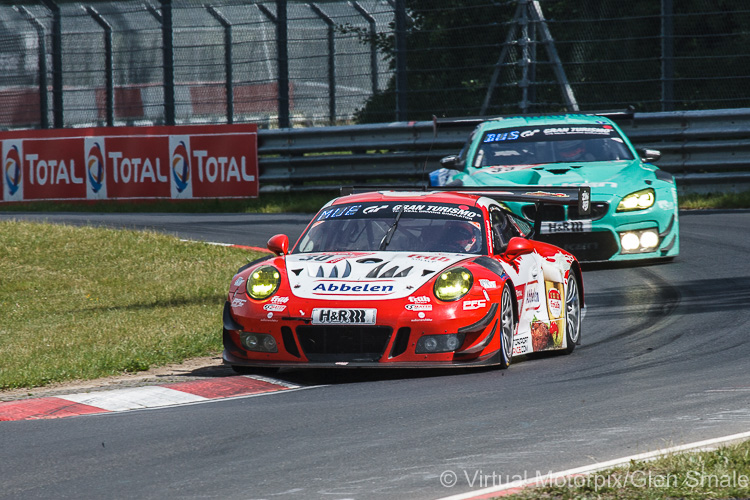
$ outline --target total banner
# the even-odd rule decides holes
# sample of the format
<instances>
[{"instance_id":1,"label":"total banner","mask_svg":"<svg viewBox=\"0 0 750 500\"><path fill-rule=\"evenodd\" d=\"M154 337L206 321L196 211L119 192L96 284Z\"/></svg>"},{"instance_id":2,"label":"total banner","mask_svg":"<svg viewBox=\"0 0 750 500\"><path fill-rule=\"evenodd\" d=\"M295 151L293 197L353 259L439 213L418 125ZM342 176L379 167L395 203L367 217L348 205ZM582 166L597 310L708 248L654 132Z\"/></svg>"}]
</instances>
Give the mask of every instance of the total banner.
<instances>
[{"instance_id":1,"label":"total banner","mask_svg":"<svg viewBox=\"0 0 750 500\"><path fill-rule=\"evenodd\" d=\"M203 125L32 130L0 132L0 142L2 150L2 197L0 203L48 200L106 200L240 198L257 197L259 192L257 142L257 126L253 124Z\"/></svg>"}]
</instances>

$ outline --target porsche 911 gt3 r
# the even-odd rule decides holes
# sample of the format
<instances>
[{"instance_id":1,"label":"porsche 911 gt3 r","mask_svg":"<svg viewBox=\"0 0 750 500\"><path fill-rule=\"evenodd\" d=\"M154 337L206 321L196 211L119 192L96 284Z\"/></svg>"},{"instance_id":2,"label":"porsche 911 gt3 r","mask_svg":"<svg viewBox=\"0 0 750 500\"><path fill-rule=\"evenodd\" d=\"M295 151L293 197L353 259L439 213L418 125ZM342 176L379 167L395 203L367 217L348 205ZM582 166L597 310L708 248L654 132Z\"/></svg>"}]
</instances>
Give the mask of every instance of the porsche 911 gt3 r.
<instances>
[{"instance_id":1,"label":"porsche 911 gt3 r","mask_svg":"<svg viewBox=\"0 0 750 500\"><path fill-rule=\"evenodd\" d=\"M430 367L492 365L507 367L513 356L554 349L570 354L581 339L583 284L579 263L571 254L555 246L525 238L532 228L488 196L451 192L407 192L385 191L344 196L331 201L314 217L292 250L285 235L272 236L267 246L275 255L246 265L232 279L224 310L224 361L239 371L248 367L332 366L363 367Z\"/></svg>"},{"instance_id":2,"label":"porsche 911 gt3 r","mask_svg":"<svg viewBox=\"0 0 750 500\"><path fill-rule=\"evenodd\" d=\"M590 217L582 218L570 213L562 206L548 208L539 238L568 250L583 261L619 261L672 258L679 254L679 229L677 191L672 175L649 163L658 160L660 153L654 150L637 151L616 123L603 115L537 116L494 119L482 122L475 130L466 146L459 155L444 158L442 164L448 168L432 173L431 182L435 185L464 186L527 186L531 185L576 186L591 186L592 208ZM535 206L531 203L507 203L508 209L530 221L535 218Z\"/></svg>"}]
</instances>

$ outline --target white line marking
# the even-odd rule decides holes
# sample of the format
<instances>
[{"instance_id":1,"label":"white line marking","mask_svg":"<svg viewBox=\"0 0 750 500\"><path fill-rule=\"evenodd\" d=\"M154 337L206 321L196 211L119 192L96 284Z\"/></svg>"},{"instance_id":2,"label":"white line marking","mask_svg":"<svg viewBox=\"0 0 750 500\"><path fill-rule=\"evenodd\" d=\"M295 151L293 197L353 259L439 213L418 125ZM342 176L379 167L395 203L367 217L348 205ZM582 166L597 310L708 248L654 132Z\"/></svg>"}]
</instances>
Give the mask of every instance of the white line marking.
<instances>
[{"instance_id":1,"label":"white line marking","mask_svg":"<svg viewBox=\"0 0 750 500\"><path fill-rule=\"evenodd\" d=\"M276 385L288 388L289 389L295 389L303 387L298 385L283 381L275 378L259 375L244 375L244 377Z\"/></svg>"},{"instance_id":2,"label":"white line marking","mask_svg":"<svg viewBox=\"0 0 750 500\"><path fill-rule=\"evenodd\" d=\"M169 404L168 407L178 407L198 405L210 403L221 403L227 401L232 401L236 400L277 395L318 388L327 386L325 385L320 385L318 386L306 386L283 390L257 393L234 396L211 399L203 398L202 400L190 401L182 403ZM138 407L122 411L124 412L157 410L165 408L165 406L151 406L149 407ZM76 415L72 417L96 417L119 414L119 412L105 412L100 413Z\"/></svg>"},{"instance_id":3,"label":"white line marking","mask_svg":"<svg viewBox=\"0 0 750 500\"><path fill-rule=\"evenodd\" d=\"M59 396L59 398L115 412L136 409L168 406L206 401L208 398L184 392L163 387L151 386L153 387L140 387L88 393L84 393Z\"/></svg>"},{"instance_id":4,"label":"white line marking","mask_svg":"<svg viewBox=\"0 0 750 500\"><path fill-rule=\"evenodd\" d=\"M653 460L665 455L691 450L696 451L704 451L713 449L724 443L739 440L744 440L750 438L750 432L746 432L723 437L706 440L626 457L545 475L526 480L521 480L497 486L442 498L438 500L468 500L480 496L500 492L511 489L524 487L569 476L586 474L627 464L631 461L644 461Z\"/></svg>"}]
</instances>

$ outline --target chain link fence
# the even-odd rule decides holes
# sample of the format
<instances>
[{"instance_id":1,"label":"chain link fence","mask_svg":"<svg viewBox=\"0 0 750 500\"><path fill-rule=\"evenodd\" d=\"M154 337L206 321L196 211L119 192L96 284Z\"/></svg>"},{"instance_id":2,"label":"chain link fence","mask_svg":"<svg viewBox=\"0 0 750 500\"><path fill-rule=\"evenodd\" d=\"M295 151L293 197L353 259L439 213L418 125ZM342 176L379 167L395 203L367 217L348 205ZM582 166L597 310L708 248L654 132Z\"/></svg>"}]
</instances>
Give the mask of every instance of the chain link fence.
<instances>
[{"instance_id":1,"label":"chain link fence","mask_svg":"<svg viewBox=\"0 0 750 500\"><path fill-rule=\"evenodd\" d=\"M0 3L0 129L161 124L254 122L265 128L418 120L439 116L468 116L534 112L617 109L632 105L640 112L750 107L750 4L745 0L468 0L319 0L311 2L292 0L141 0L73 2L65 0L41 0Z\"/></svg>"},{"instance_id":2,"label":"chain link fence","mask_svg":"<svg viewBox=\"0 0 750 500\"><path fill-rule=\"evenodd\" d=\"M167 105L170 87L174 98L174 123L201 123L254 122L266 127L279 126L279 17L274 0L264 3L241 0L190 1L170 1L171 19L164 19L165 2L132 1L31 3L0 4L0 128L41 127L45 119L51 126L59 121L63 127L107 125L108 74L111 70L112 125L169 124ZM368 0L352 1L287 2L284 49L290 125L345 124L377 89L385 87L390 76L385 56L375 53L353 33L346 34L336 31L336 26L345 25L386 32L394 13L388 2ZM55 108L55 36L59 25L62 91L62 109ZM170 41L165 35L165 22L171 22ZM55 7L59 8L59 22L55 16ZM172 49L163 50L171 40Z\"/></svg>"}]
</instances>

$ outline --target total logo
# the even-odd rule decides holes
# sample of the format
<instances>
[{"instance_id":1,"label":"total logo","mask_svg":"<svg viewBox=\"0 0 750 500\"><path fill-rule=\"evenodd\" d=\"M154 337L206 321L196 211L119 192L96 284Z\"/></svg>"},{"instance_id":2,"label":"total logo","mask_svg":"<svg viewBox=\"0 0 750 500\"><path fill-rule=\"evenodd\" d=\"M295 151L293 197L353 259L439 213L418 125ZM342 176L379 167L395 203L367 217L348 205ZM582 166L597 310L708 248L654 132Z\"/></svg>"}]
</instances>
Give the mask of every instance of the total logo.
<instances>
[{"instance_id":1,"label":"total logo","mask_svg":"<svg viewBox=\"0 0 750 500\"><path fill-rule=\"evenodd\" d=\"M217 157L209 156L208 151L202 150L194 150L191 156L197 160L197 170L199 179L201 182L205 179L210 183L219 182L244 181L249 182L255 180L255 176L247 173L247 161L245 156L239 157L239 163L237 157L219 156Z\"/></svg>"},{"instance_id":2,"label":"total logo","mask_svg":"<svg viewBox=\"0 0 750 500\"><path fill-rule=\"evenodd\" d=\"M172 150L170 159L172 176L174 182L174 186L178 193L183 193L188 187L190 183L190 158L187 144L185 140L178 140L177 144Z\"/></svg>"},{"instance_id":3,"label":"total logo","mask_svg":"<svg viewBox=\"0 0 750 500\"><path fill-rule=\"evenodd\" d=\"M92 146L89 148L86 159L87 174L90 188L93 193L98 193L102 188L104 184L105 168L105 162L101 144L100 142L94 142Z\"/></svg>"},{"instance_id":4,"label":"total logo","mask_svg":"<svg viewBox=\"0 0 750 500\"><path fill-rule=\"evenodd\" d=\"M28 164L29 180L30 184L36 184L40 186L66 184L84 184L84 178L75 176L75 159L69 159L69 168L64 159L46 159L42 158L37 154L26 154L24 157Z\"/></svg>"},{"instance_id":5,"label":"total logo","mask_svg":"<svg viewBox=\"0 0 750 500\"><path fill-rule=\"evenodd\" d=\"M13 196L18 192L21 187L22 171L21 156L18 145L12 144L8 146L3 158L3 173L5 180L5 185L9 196Z\"/></svg>"},{"instance_id":6,"label":"total logo","mask_svg":"<svg viewBox=\"0 0 750 500\"><path fill-rule=\"evenodd\" d=\"M149 158L125 157L123 152L117 151L108 152L108 157L112 162L112 170L115 183L122 183L126 184L131 183L163 183L168 181L168 177L162 173L160 160L157 156L153 161Z\"/></svg>"}]
</instances>

